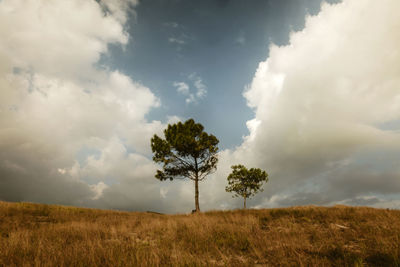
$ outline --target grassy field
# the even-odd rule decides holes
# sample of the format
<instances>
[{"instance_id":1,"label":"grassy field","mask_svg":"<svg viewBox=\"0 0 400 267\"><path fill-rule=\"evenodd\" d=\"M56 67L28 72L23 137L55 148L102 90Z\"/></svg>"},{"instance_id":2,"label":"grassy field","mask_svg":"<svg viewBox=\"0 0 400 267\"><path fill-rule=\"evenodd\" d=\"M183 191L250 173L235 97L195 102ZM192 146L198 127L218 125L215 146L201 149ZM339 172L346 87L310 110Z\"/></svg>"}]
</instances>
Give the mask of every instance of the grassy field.
<instances>
[{"instance_id":1,"label":"grassy field","mask_svg":"<svg viewBox=\"0 0 400 267\"><path fill-rule=\"evenodd\" d=\"M219 211L188 215L161 215L148 213L122 212L37 204L0 202L0 266L244 266L400 266L400 211L338 206L329 208L321 207L299 207L283 209Z\"/></svg>"}]
</instances>

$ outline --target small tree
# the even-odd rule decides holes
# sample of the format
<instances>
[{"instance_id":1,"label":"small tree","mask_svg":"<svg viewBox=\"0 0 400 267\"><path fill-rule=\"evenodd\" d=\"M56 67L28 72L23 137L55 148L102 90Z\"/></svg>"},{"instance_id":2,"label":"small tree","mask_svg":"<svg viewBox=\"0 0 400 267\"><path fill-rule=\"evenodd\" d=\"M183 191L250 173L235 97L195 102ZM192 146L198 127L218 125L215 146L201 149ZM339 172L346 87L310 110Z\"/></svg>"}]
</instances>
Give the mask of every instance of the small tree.
<instances>
[{"instance_id":1,"label":"small tree","mask_svg":"<svg viewBox=\"0 0 400 267\"><path fill-rule=\"evenodd\" d=\"M227 178L228 182L228 186L226 186L226 192L235 192L234 197L243 197L244 201L244 210L246 207L246 199L254 195L259 192L263 191L262 187L263 183L268 181L268 174L264 171L258 168L254 168L248 169L242 165L235 165L231 166L232 172Z\"/></svg>"},{"instance_id":2,"label":"small tree","mask_svg":"<svg viewBox=\"0 0 400 267\"><path fill-rule=\"evenodd\" d=\"M204 127L200 124L195 122L192 118L183 123L181 122L169 126L164 131L165 140L155 135L151 140L151 147L154 154L153 159L155 162L163 164L163 170L157 170L155 177L162 181L169 179L172 181L174 178L181 179L187 178L195 182L195 208L196 212L200 211L199 202L199 193L198 182L204 180L207 175L215 171L218 160L217 156L219 140L214 136L203 131Z\"/></svg>"}]
</instances>

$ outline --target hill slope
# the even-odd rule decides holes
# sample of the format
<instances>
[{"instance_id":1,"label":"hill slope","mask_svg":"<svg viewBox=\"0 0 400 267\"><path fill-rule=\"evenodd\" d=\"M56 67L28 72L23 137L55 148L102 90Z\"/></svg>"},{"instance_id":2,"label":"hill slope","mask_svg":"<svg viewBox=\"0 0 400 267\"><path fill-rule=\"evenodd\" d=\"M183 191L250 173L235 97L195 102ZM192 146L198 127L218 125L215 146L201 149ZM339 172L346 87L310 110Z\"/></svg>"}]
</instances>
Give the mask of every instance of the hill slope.
<instances>
[{"instance_id":1,"label":"hill slope","mask_svg":"<svg viewBox=\"0 0 400 267\"><path fill-rule=\"evenodd\" d=\"M301 207L282 209L212 212L190 215L162 215L146 213L108 211L49 205L0 202L0 266L42 265L47 266L161 266L273 266L277 265L346 266L400 266L400 211L366 208L338 207Z\"/></svg>"}]
</instances>

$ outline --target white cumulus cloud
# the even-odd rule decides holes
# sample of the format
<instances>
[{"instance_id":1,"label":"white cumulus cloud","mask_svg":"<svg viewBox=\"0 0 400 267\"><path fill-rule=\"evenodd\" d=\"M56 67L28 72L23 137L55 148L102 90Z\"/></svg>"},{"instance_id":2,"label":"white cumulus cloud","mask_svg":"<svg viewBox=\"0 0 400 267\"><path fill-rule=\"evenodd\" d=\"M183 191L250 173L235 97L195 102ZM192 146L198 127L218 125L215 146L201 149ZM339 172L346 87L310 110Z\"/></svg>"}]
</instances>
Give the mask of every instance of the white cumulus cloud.
<instances>
[{"instance_id":1,"label":"white cumulus cloud","mask_svg":"<svg viewBox=\"0 0 400 267\"><path fill-rule=\"evenodd\" d=\"M354 199L354 204L361 196L393 193L400 188L400 180L393 177L400 177L400 170L395 163L400 160L400 127L396 130L386 130L378 126L383 123L400 120L400 37L399 33L400 23L397 12L400 8L400 1L388 0L372 2L364 0L346 0L339 4L331 5L324 3L318 15L307 17L304 30L290 34L289 45L283 46L271 45L269 56L266 60L260 63L252 82L244 93L250 107L254 108L255 118L247 124L251 135L235 153L242 153L253 164L264 168L272 173L267 192L272 200L275 195L279 195L276 205L317 204L330 204L346 199ZM257 122L256 128L253 122Z\"/></svg>"},{"instance_id":2,"label":"white cumulus cloud","mask_svg":"<svg viewBox=\"0 0 400 267\"><path fill-rule=\"evenodd\" d=\"M136 2L115 0L99 1L88 1L2 0L0 5L0 125L0 200L28 201L119 208L118 198L110 197L112 192L127 191L120 194L129 194L130 209L144 209L143 203L135 200L143 199L141 192L151 192L154 197L148 201L148 207L156 206L160 192L154 177L155 166L150 158L150 138L155 133L160 133L165 125L158 121L149 122L144 117L151 109L160 105L158 98L146 87L136 82L120 71L97 65L101 55L107 53L109 44L125 45L130 38L124 29L129 13Z\"/></svg>"}]
</instances>

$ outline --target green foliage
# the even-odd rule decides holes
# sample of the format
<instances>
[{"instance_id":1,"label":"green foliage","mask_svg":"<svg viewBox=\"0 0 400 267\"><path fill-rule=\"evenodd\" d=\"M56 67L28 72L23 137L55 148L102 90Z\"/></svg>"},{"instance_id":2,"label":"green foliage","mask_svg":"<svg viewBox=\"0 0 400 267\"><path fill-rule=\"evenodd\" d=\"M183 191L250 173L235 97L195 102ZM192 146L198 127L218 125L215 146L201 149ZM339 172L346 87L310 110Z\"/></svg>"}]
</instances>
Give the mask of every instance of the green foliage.
<instances>
[{"instance_id":1,"label":"green foliage","mask_svg":"<svg viewBox=\"0 0 400 267\"><path fill-rule=\"evenodd\" d=\"M153 159L155 162L163 164L163 170L157 170L156 179L163 180L178 178L187 178L194 180L201 181L209 174L216 170L218 160L217 156L219 140L214 135L203 132L204 128L201 124L196 123L192 118L183 123L181 122L168 126L164 131L165 139L160 138L155 134L151 140L151 147L154 154Z\"/></svg>"},{"instance_id":2,"label":"green foliage","mask_svg":"<svg viewBox=\"0 0 400 267\"><path fill-rule=\"evenodd\" d=\"M268 174L264 171L258 168L254 168L248 169L242 165L235 165L231 167L233 172L227 177L228 183L225 190L228 192L234 192L236 197L242 197L245 199L255 195L258 192L262 192L263 190L262 186L264 182L268 182Z\"/></svg>"}]
</instances>

